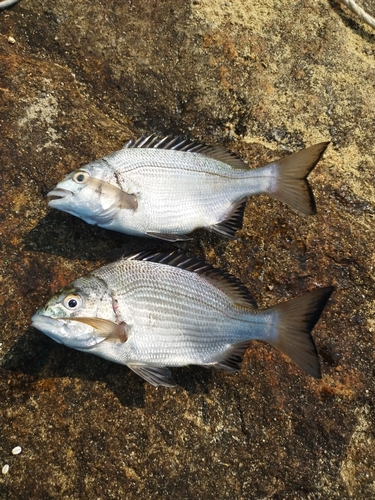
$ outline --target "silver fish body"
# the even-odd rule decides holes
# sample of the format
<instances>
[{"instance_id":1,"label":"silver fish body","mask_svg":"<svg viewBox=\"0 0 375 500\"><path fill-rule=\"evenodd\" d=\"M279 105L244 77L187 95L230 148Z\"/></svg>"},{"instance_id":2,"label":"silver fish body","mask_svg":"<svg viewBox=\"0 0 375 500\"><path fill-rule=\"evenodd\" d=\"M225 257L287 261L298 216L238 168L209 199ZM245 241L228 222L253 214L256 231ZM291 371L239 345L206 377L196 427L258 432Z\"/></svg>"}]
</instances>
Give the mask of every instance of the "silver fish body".
<instances>
[{"instance_id":1,"label":"silver fish body","mask_svg":"<svg viewBox=\"0 0 375 500\"><path fill-rule=\"evenodd\" d=\"M315 213L314 197L306 178L319 160L328 143L321 143L260 168L250 169L239 157L223 148L203 145L178 138L166 137L162 139L152 136L140 138L134 144L131 140L123 149L91 163L70 174L49 193L49 205L79 217L87 222L104 228L135 235L156 237L172 241L187 239L189 233L199 228L206 228L229 237L235 237L236 230L241 229L246 198L258 194L267 194L306 214Z\"/></svg>"},{"instance_id":2,"label":"silver fish body","mask_svg":"<svg viewBox=\"0 0 375 500\"><path fill-rule=\"evenodd\" d=\"M197 259L178 254L156 254L142 253L105 266L75 281L57 294L33 316L31 324L55 340L78 350L92 353L112 361L126 365L154 385L175 386L169 368L194 364L234 371L239 371L243 354L251 341L256 339L266 341L292 358L297 364L314 377L320 377L320 367L315 345L310 332L318 319L333 288L317 289L293 300L262 311L257 309L255 302L246 288L236 278Z\"/></svg>"},{"instance_id":3,"label":"silver fish body","mask_svg":"<svg viewBox=\"0 0 375 500\"><path fill-rule=\"evenodd\" d=\"M18 2L20 0L2 0L4 1L0 1L0 10L5 9L12 6Z\"/></svg>"}]
</instances>

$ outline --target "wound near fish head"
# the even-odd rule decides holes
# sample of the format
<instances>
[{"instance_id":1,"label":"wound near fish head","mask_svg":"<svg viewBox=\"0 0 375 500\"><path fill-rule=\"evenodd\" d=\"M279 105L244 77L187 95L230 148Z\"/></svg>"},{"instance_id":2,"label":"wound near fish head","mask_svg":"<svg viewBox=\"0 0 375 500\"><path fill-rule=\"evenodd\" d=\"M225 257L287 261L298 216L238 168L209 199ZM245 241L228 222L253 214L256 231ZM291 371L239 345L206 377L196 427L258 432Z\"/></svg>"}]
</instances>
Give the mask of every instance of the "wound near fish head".
<instances>
[{"instance_id":1,"label":"wound near fish head","mask_svg":"<svg viewBox=\"0 0 375 500\"><path fill-rule=\"evenodd\" d=\"M125 343L128 337L129 328L120 316L119 311L113 308L113 298L105 280L89 274L76 280L71 284L58 292L50 299L44 307L40 308L33 317L33 325L56 341L71 347L83 350L94 347L103 342L120 343Z\"/></svg>"}]
</instances>

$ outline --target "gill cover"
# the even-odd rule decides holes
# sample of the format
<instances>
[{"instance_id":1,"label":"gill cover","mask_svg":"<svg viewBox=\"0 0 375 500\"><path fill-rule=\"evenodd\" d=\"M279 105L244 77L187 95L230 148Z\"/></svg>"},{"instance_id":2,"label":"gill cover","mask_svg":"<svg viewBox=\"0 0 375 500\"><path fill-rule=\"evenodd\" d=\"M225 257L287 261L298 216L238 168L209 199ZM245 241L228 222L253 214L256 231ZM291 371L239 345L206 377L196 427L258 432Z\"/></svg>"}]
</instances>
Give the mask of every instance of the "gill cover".
<instances>
[{"instance_id":1,"label":"gill cover","mask_svg":"<svg viewBox=\"0 0 375 500\"><path fill-rule=\"evenodd\" d=\"M119 188L103 180L91 176L89 172L82 170L78 170L67 177L62 181L51 191L46 195L50 198L49 206L66 212L79 217L91 224L96 224L101 225L109 223L115 219L120 211L124 209L131 210L137 210L138 204L136 196L125 192Z\"/></svg>"}]
</instances>

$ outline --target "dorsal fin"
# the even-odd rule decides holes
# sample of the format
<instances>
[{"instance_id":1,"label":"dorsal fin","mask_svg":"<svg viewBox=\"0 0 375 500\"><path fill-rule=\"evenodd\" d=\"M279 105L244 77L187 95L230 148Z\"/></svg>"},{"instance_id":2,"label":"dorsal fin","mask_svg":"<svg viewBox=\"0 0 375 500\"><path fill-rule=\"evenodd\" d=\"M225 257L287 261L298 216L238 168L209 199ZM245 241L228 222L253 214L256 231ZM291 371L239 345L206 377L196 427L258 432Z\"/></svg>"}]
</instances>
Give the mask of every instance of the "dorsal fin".
<instances>
[{"instance_id":1,"label":"dorsal fin","mask_svg":"<svg viewBox=\"0 0 375 500\"><path fill-rule=\"evenodd\" d=\"M249 308L257 308L256 301L242 282L232 275L227 272L217 268L196 257L190 257L185 254L181 254L176 251L168 253L157 253L150 251L145 251L124 258L131 260L137 260L154 262L179 268L193 272L198 274L214 286L219 289L230 297L236 305Z\"/></svg>"},{"instance_id":2,"label":"dorsal fin","mask_svg":"<svg viewBox=\"0 0 375 500\"><path fill-rule=\"evenodd\" d=\"M233 152L220 146L213 146L207 145L198 141L192 140L178 136L169 135L164 137L160 137L154 134L147 136L142 136L136 140L129 140L122 148L148 148L181 151L193 153L198 153L207 157L223 162L236 169L248 169L246 162Z\"/></svg>"}]
</instances>

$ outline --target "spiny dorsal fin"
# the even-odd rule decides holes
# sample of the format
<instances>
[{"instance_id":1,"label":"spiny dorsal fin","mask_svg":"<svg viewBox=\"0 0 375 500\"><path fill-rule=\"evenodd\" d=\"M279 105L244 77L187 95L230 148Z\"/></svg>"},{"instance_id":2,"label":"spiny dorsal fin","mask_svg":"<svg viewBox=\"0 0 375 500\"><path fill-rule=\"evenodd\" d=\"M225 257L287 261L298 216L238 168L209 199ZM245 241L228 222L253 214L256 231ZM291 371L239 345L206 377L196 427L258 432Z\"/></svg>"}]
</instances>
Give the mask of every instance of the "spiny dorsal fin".
<instances>
[{"instance_id":1,"label":"spiny dorsal fin","mask_svg":"<svg viewBox=\"0 0 375 500\"><path fill-rule=\"evenodd\" d=\"M178 136L169 135L164 137L160 137L154 134L147 136L142 136L136 140L130 140L122 147L126 149L131 148L148 148L181 151L200 154L227 164L233 168L238 169L248 169L246 162L234 153L220 146L213 146L207 145L198 141L192 140Z\"/></svg>"},{"instance_id":2,"label":"spiny dorsal fin","mask_svg":"<svg viewBox=\"0 0 375 500\"><path fill-rule=\"evenodd\" d=\"M176 251L168 253L155 253L151 251L145 251L125 258L129 260L137 260L153 262L180 268L192 272L197 273L214 286L219 289L230 297L236 305L249 308L257 308L256 302L249 291L241 281L227 272L216 268L202 260L196 257L190 257L185 254L181 254Z\"/></svg>"}]
</instances>

